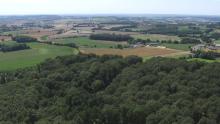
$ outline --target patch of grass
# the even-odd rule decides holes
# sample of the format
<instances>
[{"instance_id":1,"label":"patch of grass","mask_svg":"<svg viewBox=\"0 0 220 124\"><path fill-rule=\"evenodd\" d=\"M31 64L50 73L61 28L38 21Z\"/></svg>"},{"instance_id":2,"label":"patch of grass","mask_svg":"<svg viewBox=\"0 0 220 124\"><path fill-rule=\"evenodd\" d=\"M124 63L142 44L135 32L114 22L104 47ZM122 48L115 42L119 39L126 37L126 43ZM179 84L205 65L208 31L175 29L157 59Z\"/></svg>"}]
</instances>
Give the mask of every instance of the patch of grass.
<instances>
[{"instance_id":1,"label":"patch of grass","mask_svg":"<svg viewBox=\"0 0 220 124\"><path fill-rule=\"evenodd\" d=\"M19 44L15 41L6 41L4 42L0 42L0 44L9 45Z\"/></svg>"},{"instance_id":2,"label":"patch of grass","mask_svg":"<svg viewBox=\"0 0 220 124\"><path fill-rule=\"evenodd\" d=\"M181 39L177 36L162 35L160 34L140 34L136 35L132 35L132 37L134 37L136 39L141 39L145 40L149 39L154 41L159 40L160 41L164 40L168 41L166 40L176 41L180 41Z\"/></svg>"},{"instance_id":3,"label":"patch of grass","mask_svg":"<svg viewBox=\"0 0 220 124\"><path fill-rule=\"evenodd\" d=\"M188 61L198 61L210 63L216 62L220 62L220 59L212 60L205 59L199 58L191 58L193 59L188 59Z\"/></svg>"},{"instance_id":4,"label":"patch of grass","mask_svg":"<svg viewBox=\"0 0 220 124\"><path fill-rule=\"evenodd\" d=\"M175 49L180 50L189 51L190 50L189 46L190 47L194 46L194 44L176 44L166 43L162 43L161 45L171 49Z\"/></svg>"},{"instance_id":5,"label":"patch of grass","mask_svg":"<svg viewBox=\"0 0 220 124\"><path fill-rule=\"evenodd\" d=\"M4 71L13 70L21 68L33 66L43 61L48 58L54 58L58 56L69 55L73 54L77 54L78 52L77 50L69 47L65 47L61 46L50 45L39 43L27 43L27 45L31 47L31 49L18 51L12 52L8 52L6 53L0 52L0 71Z\"/></svg>"},{"instance_id":6,"label":"patch of grass","mask_svg":"<svg viewBox=\"0 0 220 124\"><path fill-rule=\"evenodd\" d=\"M189 30L188 26L179 26L178 29L180 31L185 31Z\"/></svg>"},{"instance_id":7,"label":"patch of grass","mask_svg":"<svg viewBox=\"0 0 220 124\"><path fill-rule=\"evenodd\" d=\"M108 41L104 41L92 40L87 37L79 37L77 38L71 38L59 39L55 41L55 43L66 44L71 43L75 43L77 46L82 47L97 48L108 48L113 47L119 44L127 45L126 44L125 42L118 42Z\"/></svg>"},{"instance_id":8,"label":"patch of grass","mask_svg":"<svg viewBox=\"0 0 220 124\"><path fill-rule=\"evenodd\" d=\"M47 40L48 39L48 35L44 35L46 36L42 36L41 39L42 40Z\"/></svg>"},{"instance_id":9,"label":"patch of grass","mask_svg":"<svg viewBox=\"0 0 220 124\"><path fill-rule=\"evenodd\" d=\"M216 40L215 43L220 44L220 40Z\"/></svg>"}]
</instances>

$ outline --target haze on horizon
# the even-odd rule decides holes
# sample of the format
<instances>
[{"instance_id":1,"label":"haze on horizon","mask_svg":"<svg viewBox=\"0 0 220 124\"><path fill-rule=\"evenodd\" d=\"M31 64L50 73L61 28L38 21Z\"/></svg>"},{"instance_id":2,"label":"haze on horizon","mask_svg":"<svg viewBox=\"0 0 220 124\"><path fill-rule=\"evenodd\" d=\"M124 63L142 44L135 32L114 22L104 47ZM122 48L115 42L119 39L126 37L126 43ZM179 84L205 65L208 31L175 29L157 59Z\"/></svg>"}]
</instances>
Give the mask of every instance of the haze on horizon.
<instances>
[{"instance_id":1,"label":"haze on horizon","mask_svg":"<svg viewBox=\"0 0 220 124\"><path fill-rule=\"evenodd\" d=\"M173 14L196 15L220 15L220 0L0 0L1 4L0 5L0 15L23 15L56 14Z\"/></svg>"}]
</instances>

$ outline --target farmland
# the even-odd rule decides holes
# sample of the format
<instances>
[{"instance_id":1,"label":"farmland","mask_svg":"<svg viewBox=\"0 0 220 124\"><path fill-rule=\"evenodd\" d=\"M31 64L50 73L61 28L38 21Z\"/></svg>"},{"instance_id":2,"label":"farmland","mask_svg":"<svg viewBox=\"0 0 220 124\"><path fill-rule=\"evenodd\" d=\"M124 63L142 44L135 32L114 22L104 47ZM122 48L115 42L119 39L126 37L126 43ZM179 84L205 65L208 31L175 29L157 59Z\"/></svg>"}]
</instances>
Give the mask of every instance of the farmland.
<instances>
[{"instance_id":1,"label":"farmland","mask_svg":"<svg viewBox=\"0 0 220 124\"><path fill-rule=\"evenodd\" d=\"M171 49L175 49L179 50L188 51L190 50L190 46L191 47L195 44L172 44L166 43L162 43L161 45Z\"/></svg>"},{"instance_id":2,"label":"farmland","mask_svg":"<svg viewBox=\"0 0 220 124\"><path fill-rule=\"evenodd\" d=\"M78 46L83 47L89 47L104 48L109 48L114 47L119 44L123 45L127 45L127 43L126 42L122 42L118 43L120 42L106 41L92 40L87 37L78 37L76 38L70 38L58 39L54 41L55 43L64 44L70 43L74 43Z\"/></svg>"},{"instance_id":3,"label":"farmland","mask_svg":"<svg viewBox=\"0 0 220 124\"><path fill-rule=\"evenodd\" d=\"M145 40L149 39L155 41L159 40L160 41L164 40L169 41L167 40L176 41L180 41L181 39L179 37L175 36L164 35L158 34L139 34L137 35L131 35L136 39L141 39Z\"/></svg>"},{"instance_id":4,"label":"farmland","mask_svg":"<svg viewBox=\"0 0 220 124\"><path fill-rule=\"evenodd\" d=\"M124 50L116 49L109 49L99 48L101 49L93 48L84 48L80 49L80 52L87 54L91 54L90 53L98 55L118 55L123 56L136 55L142 57L147 57L158 56L162 56L171 54L180 52L182 51L170 49L157 48L149 47L144 47L142 48L137 48L131 49L133 48L122 49Z\"/></svg>"},{"instance_id":5,"label":"farmland","mask_svg":"<svg viewBox=\"0 0 220 124\"><path fill-rule=\"evenodd\" d=\"M69 55L73 54L77 54L77 50L73 49L74 48L56 46L52 45L43 44L39 43L28 43L28 44L31 48L32 49L19 51L4 53L0 52L0 71L11 70L27 67L33 66L43 61L48 58L53 58L57 56Z\"/></svg>"},{"instance_id":6,"label":"farmland","mask_svg":"<svg viewBox=\"0 0 220 124\"><path fill-rule=\"evenodd\" d=\"M179 22L179 18L172 18L172 22L176 23L170 23L170 18L141 18L142 22L139 17L126 17L124 18L112 17L53 17L47 16L42 18L36 17L31 17L28 19L21 17L18 19L6 19L2 28L0 39L5 39L1 42L9 45L16 42L10 40L14 37L20 35L31 36L29 37L37 38L39 42L43 42L54 43L61 46L38 43L27 43L32 49L10 52L4 53L0 53L0 70L11 70L35 65L43 61L48 58L53 58L57 56L61 56L73 54L74 49L69 47L65 47L61 45L75 44L82 53L91 53L99 55L110 54L123 55L121 56L135 55L147 58L156 56L171 57L177 58L181 56L187 56L191 47L197 44L195 43L180 43L185 38L192 38L200 40L200 36L209 29L207 25L199 20L195 19L196 24L193 24L189 21ZM141 40L136 42L120 41L109 41L109 39L104 40L90 39L91 36L96 34L104 34L125 35L133 37L133 41L139 39ZM156 43L156 46L144 47L148 44L143 42L141 47L136 48L138 42L149 40L148 42ZM219 29L215 28L208 34L219 32ZM216 43L220 43L220 39L216 39Z\"/></svg>"}]
</instances>

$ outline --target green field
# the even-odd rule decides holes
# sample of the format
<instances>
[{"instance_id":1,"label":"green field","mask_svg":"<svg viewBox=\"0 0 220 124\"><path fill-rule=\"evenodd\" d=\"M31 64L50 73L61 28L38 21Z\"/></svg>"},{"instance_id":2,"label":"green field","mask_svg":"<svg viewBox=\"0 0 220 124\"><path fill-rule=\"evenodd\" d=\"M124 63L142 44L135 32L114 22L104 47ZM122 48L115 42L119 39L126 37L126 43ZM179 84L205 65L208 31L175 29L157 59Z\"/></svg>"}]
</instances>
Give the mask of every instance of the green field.
<instances>
[{"instance_id":1,"label":"green field","mask_svg":"<svg viewBox=\"0 0 220 124\"><path fill-rule=\"evenodd\" d=\"M194 44L175 44L165 43L160 44L163 46L166 46L167 48L180 50L189 51L190 49L188 48L194 46Z\"/></svg>"},{"instance_id":2,"label":"green field","mask_svg":"<svg viewBox=\"0 0 220 124\"><path fill-rule=\"evenodd\" d=\"M140 34L136 35L132 35L132 37L134 37L136 39L141 39L145 40L149 39L154 41L159 40L160 41L165 40L178 41L182 40L177 36L171 36L167 35L153 34Z\"/></svg>"},{"instance_id":3,"label":"green field","mask_svg":"<svg viewBox=\"0 0 220 124\"><path fill-rule=\"evenodd\" d=\"M124 43L120 43L111 41L104 41L92 40L86 37L80 37L76 38L71 38L59 39L54 42L56 43L65 44L70 43L74 43L78 46L81 47L100 48L108 48L113 47L119 44L123 44L126 45L126 43L122 42Z\"/></svg>"},{"instance_id":4,"label":"green field","mask_svg":"<svg viewBox=\"0 0 220 124\"><path fill-rule=\"evenodd\" d=\"M6 42L1 42L0 44L9 45L10 45L19 44L14 41L8 41Z\"/></svg>"},{"instance_id":5,"label":"green field","mask_svg":"<svg viewBox=\"0 0 220 124\"><path fill-rule=\"evenodd\" d=\"M193 59L188 59L188 61L198 61L210 63L216 62L220 62L220 59L213 60L209 60L200 58L191 58Z\"/></svg>"},{"instance_id":6,"label":"green field","mask_svg":"<svg viewBox=\"0 0 220 124\"><path fill-rule=\"evenodd\" d=\"M0 52L0 71L14 70L17 69L21 68L28 67L35 65L43 61L48 58L53 58L57 56L69 55L73 54L77 54L78 51L75 49L69 47L57 46L44 44L38 43L28 43L27 46L28 44L31 48L32 49L12 52L8 52L6 53Z\"/></svg>"},{"instance_id":7,"label":"green field","mask_svg":"<svg viewBox=\"0 0 220 124\"><path fill-rule=\"evenodd\" d=\"M48 39L48 35L44 35L46 36L42 36L41 39L42 40L47 40Z\"/></svg>"},{"instance_id":8,"label":"green field","mask_svg":"<svg viewBox=\"0 0 220 124\"><path fill-rule=\"evenodd\" d=\"M220 44L220 40L216 40L215 43Z\"/></svg>"}]
</instances>

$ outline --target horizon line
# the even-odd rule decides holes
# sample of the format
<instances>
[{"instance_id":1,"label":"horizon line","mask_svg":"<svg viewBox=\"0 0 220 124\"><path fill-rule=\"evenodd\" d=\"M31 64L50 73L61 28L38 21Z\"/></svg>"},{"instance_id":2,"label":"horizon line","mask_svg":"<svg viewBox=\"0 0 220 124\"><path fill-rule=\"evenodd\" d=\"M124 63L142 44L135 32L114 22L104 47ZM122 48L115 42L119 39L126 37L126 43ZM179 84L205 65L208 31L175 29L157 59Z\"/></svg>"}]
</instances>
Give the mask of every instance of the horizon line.
<instances>
[{"instance_id":1,"label":"horizon line","mask_svg":"<svg viewBox=\"0 0 220 124\"><path fill-rule=\"evenodd\" d=\"M201 16L205 16L216 17L220 17L220 15L210 14L172 14L172 13L170 14L165 14L161 13L163 14L155 13L156 14L150 13L79 13L67 14L69 13L63 14L57 14L59 13L55 14L56 13L52 14L48 13L43 14L37 13L39 14L0 14L0 16L130 16L128 15L133 16L198 16L196 17Z\"/></svg>"}]
</instances>

